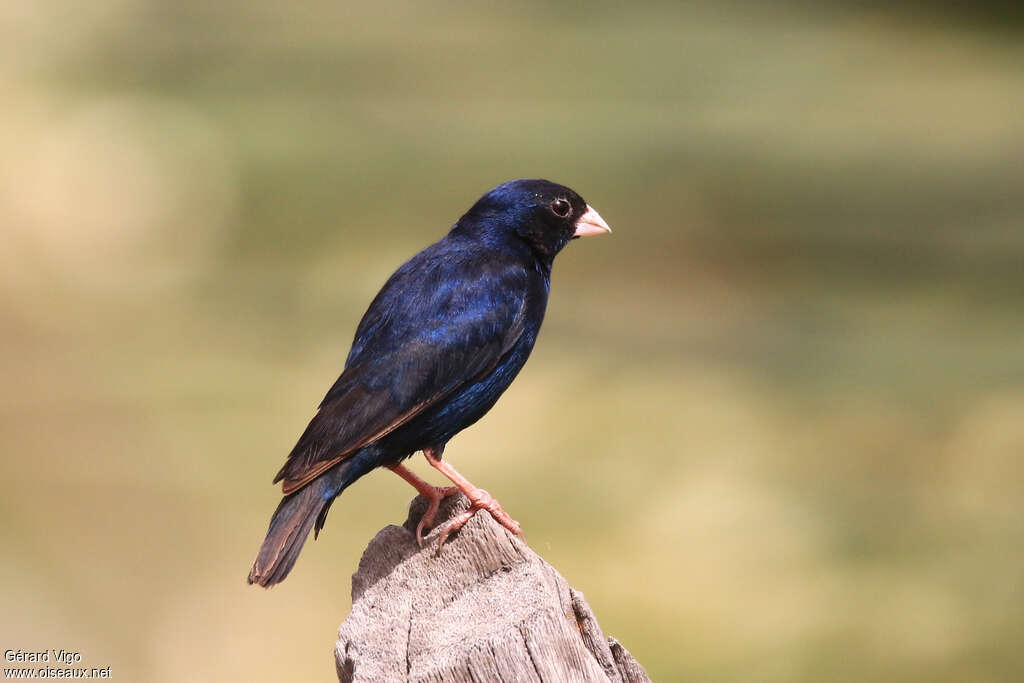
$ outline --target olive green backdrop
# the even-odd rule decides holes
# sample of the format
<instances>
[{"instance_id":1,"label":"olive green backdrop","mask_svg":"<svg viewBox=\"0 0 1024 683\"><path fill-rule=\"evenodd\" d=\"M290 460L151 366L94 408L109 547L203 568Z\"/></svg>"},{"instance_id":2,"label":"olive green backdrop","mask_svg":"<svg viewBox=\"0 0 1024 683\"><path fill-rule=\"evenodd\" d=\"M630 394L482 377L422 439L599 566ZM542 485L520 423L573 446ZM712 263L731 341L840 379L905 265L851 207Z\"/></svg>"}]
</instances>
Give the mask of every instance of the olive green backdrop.
<instances>
[{"instance_id":1,"label":"olive green backdrop","mask_svg":"<svg viewBox=\"0 0 1024 683\"><path fill-rule=\"evenodd\" d=\"M331 681L333 633L349 607L349 579L367 542L381 526L402 520L413 490L388 473L374 473L346 492L286 583L267 593L244 583L278 493L269 481L341 367L358 318L389 272L441 234L483 191L509 178L539 175L573 186L604 215L615 234L571 244L556 263L548 318L531 362L490 416L451 442L446 456L522 522L530 543L585 593L607 632L621 639L658 681L1015 681L1024 677L1024 542L1024 45L1020 22L991 3L950 14L922 1L897 12L883 3L447 3L52 1L14 0L0 10L0 450L0 648L70 648L122 681Z\"/></svg>"}]
</instances>

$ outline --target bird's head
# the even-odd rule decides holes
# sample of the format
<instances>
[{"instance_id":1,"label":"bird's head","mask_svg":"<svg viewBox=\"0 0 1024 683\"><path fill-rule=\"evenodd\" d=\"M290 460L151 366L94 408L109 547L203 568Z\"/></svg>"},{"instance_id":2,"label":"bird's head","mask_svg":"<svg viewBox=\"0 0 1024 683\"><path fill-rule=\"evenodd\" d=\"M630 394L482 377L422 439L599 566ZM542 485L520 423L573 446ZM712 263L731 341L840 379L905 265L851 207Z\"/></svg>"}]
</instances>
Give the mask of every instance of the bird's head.
<instances>
[{"instance_id":1,"label":"bird's head","mask_svg":"<svg viewBox=\"0 0 1024 683\"><path fill-rule=\"evenodd\" d=\"M550 264L554 257L570 240L580 237L612 232L610 228L596 211L592 208L573 189L542 179L518 179L499 185L482 196L455 226L455 230L491 239L507 240L512 239L525 243L538 256Z\"/></svg>"}]
</instances>

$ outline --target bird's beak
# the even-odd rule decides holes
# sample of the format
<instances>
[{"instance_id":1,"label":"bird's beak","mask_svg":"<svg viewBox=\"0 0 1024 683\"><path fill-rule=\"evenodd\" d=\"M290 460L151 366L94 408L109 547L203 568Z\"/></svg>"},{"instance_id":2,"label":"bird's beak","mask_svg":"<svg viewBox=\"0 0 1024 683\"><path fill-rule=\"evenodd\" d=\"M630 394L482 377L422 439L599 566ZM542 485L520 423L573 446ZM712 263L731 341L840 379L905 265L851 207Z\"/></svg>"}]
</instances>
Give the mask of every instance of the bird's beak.
<instances>
[{"instance_id":1,"label":"bird's beak","mask_svg":"<svg viewBox=\"0 0 1024 683\"><path fill-rule=\"evenodd\" d=\"M576 228L573 237L579 237L602 234L611 232L611 229L598 213L598 212L587 204L586 210L576 222Z\"/></svg>"}]
</instances>

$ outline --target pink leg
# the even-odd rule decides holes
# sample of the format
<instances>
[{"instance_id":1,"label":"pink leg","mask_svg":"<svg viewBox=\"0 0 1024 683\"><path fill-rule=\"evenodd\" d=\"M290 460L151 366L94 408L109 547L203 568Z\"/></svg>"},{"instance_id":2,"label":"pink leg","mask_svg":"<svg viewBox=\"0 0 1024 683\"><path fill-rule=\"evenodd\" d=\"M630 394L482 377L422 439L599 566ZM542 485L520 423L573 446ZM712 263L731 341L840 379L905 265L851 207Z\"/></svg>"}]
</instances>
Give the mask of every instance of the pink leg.
<instances>
[{"instance_id":1,"label":"pink leg","mask_svg":"<svg viewBox=\"0 0 1024 683\"><path fill-rule=\"evenodd\" d=\"M487 510L495 520L515 535L521 535L521 526L504 511L499 503L487 491L477 488L451 466L440 459L440 452L433 449L424 449L423 453L429 464L446 476L467 496L471 503L470 509L453 518L441 533L439 540L439 550L450 533L459 529L477 513L481 510Z\"/></svg>"},{"instance_id":2,"label":"pink leg","mask_svg":"<svg viewBox=\"0 0 1024 683\"><path fill-rule=\"evenodd\" d=\"M419 546L423 546L422 530L426 527L431 527L435 516L439 508L440 503L444 498L458 493L459 489L455 487L435 487L416 475L401 464L387 467L397 474L414 487L422 495L430 501L427 511L422 516L417 526L416 535Z\"/></svg>"}]
</instances>

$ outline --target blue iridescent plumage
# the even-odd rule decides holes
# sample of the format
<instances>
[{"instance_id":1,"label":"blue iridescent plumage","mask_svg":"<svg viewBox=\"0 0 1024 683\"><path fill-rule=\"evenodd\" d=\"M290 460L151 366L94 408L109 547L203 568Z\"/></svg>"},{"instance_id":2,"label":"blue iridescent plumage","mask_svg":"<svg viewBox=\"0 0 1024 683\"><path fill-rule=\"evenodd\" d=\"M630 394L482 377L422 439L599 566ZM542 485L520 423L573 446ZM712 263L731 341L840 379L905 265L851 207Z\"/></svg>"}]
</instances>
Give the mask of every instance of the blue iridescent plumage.
<instances>
[{"instance_id":1,"label":"blue iridescent plumage","mask_svg":"<svg viewBox=\"0 0 1024 683\"><path fill-rule=\"evenodd\" d=\"M517 180L498 186L479 199L445 237L408 260L386 282L360 321L343 373L332 386L278 474L285 496L273 517L268 534L248 580L270 586L286 576L311 528L318 532L334 499L359 477L380 466L395 466L419 450L441 453L447 440L482 417L514 380L532 350L545 314L553 258L571 239L580 234L580 223L592 215L607 230L601 218L571 189L543 180Z\"/></svg>"}]
</instances>

